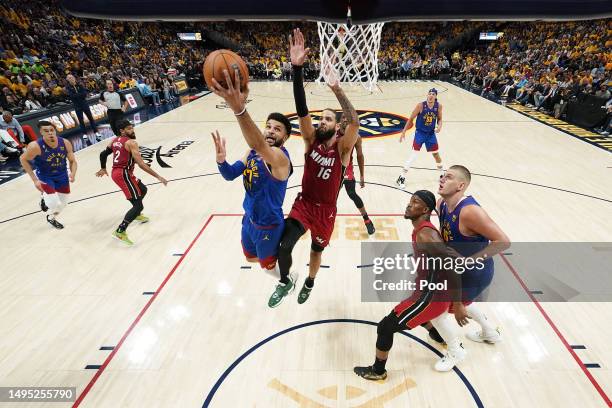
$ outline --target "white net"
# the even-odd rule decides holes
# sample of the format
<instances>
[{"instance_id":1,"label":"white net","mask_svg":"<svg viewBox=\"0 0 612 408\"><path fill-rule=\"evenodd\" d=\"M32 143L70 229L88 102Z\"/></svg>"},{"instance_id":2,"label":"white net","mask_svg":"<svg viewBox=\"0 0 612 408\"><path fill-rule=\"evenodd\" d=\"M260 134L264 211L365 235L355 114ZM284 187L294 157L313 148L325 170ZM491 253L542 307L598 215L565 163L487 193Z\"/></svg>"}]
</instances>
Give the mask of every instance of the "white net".
<instances>
[{"instance_id":1,"label":"white net","mask_svg":"<svg viewBox=\"0 0 612 408\"><path fill-rule=\"evenodd\" d=\"M318 22L318 31L320 43L320 72L317 82L324 82L325 67L333 67L339 77L339 81L354 84L360 84L371 92L374 88L378 79L378 62L377 58L380 45L381 34L384 23L362 24L353 25Z\"/></svg>"}]
</instances>

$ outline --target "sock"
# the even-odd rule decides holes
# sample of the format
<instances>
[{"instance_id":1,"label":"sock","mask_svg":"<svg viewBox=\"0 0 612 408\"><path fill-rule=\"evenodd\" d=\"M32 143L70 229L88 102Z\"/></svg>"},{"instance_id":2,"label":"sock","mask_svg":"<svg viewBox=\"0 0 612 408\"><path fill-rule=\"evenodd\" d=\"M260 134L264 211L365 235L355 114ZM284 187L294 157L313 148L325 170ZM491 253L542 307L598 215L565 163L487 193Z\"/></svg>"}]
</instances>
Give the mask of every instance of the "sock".
<instances>
[{"instance_id":1,"label":"sock","mask_svg":"<svg viewBox=\"0 0 612 408\"><path fill-rule=\"evenodd\" d=\"M449 353L454 354L458 349L462 349L463 347L459 339L457 334L456 323L453 318L452 322L449 314L445 313L444 314L432 320L432 323L446 343Z\"/></svg>"},{"instance_id":2,"label":"sock","mask_svg":"<svg viewBox=\"0 0 612 408\"><path fill-rule=\"evenodd\" d=\"M376 357L375 360L375 362L373 366L373 369L376 374L382 374L386 371L385 368L385 367L387 360L382 360Z\"/></svg>"},{"instance_id":3,"label":"sock","mask_svg":"<svg viewBox=\"0 0 612 408\"><path fill-rule=\"evenodd\" d=\"M116 232L121 233L125 232L129 224L128 222L124 220L117 229Z\"/></svg>"},{"instance_id":4,"label":"sock","mask_svg":"<svg viewBox=\"0 0 612 408\"><path fill-rule=\"evenodd\" d=\"M410 155L403 168L403 174L406 174L408 171L410 167L412 162L416 159L417 153L417 151L413 150L412 150Z\"/></svg>"},{"instance_id":5,"label":"sock","mask_svg":"<svg viewBox=\"0 0 612 408\"><path fill-rule=\"evenodd\" d=\"M470 317L480 325L485 336L496 332L496 328L489 322L485 315L475 303L473 303L465 307Z\"/></svg>"},{"instance_id":6,"label":"sock","mask_svg":"<svg viewBox=\"0 0 612 408\"><path fill-rule=\"evenodd\" d=\"M314 278L311 278L310 276L308 277L307 277L305 281L305 285L307 288L312 289L314 286Z\"/></svg>"}]
</instances>

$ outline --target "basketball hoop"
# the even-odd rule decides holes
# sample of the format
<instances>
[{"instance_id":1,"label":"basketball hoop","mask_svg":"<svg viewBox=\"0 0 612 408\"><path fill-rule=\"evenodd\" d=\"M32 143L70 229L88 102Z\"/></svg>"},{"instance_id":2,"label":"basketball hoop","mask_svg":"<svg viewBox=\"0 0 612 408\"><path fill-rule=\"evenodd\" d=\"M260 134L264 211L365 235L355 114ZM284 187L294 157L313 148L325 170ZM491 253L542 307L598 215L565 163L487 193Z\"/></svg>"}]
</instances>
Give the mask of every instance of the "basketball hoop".
<instances>
[{"instance_id":1,"label":"basketball hoop","mask_svg":"<svg viewBox=\"0 0 612 408\"><path fill-rule=\"evenodd\" d=\"M350 7L347 14L347 22L343 24L317 22L320 45L320 60L321 68L319 76L316 82L320 83L325 81L324 75L325 71L324 67L333 67L341 82L346 82L350 84L360 84L370 92L375 88L378 78L378 64L377 57L380 46L381 33L384 23L362 24L352 24Z\"/></svg>"}]
</instances>

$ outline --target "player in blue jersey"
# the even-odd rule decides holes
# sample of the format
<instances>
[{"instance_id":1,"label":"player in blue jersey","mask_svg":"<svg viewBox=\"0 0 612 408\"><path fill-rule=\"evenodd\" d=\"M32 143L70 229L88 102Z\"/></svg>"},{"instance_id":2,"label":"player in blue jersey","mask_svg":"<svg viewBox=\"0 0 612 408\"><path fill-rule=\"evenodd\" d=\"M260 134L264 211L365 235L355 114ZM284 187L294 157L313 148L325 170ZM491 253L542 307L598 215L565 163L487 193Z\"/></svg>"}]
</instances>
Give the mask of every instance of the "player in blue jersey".
<instances>
[{"instance_id":1,"label":"player in blue jersey","mask_svg":"<svg viewBox=\"0 0 612 408\"><path fill-rule=\"evenodd\" d=\"M480 331L466 334L470 340L478 342L495 343L501 340L500 333L488 320L477 304L473 303L491 283L494 273L494 263L492 257L510 247L510 239L490 217L472 196L466 196L465 193L471 181L471 173L465 166L455 165L449 168L441 179L438 191L441 197L438 203L438 211L442 238L449 246L463 256L475 259L485 259L483 267L466 268L465 272L461 275L463 305L453 305L455 316L459 322L466 315L478 323L481 327ZM443 360L450 368L456 364L455 356L447 354Z\"/></svg>"},{"instance_id":2,"label":"player in blue jersey","mask_svg":"<svg viewBox=\"0 0 612 408\"><path fill-rule=\"evenodd\" d=\"M406 132L414 126L414 120L416 117L416 129L413 142L413 149L401 172L395 183L404 190L405 186L406 175L412 163L415 159L418 152L424 143L427 151L432 153L437 167L440 171L444 171L441 157L438 152L438 142L435 134L440 132L442 127L442 107L437 98L438 91L433 87L428 93L426 101L420 102L414 109L404 128L400 137L400 143L406 138Z\"/></svg>"},{"instance_id":3,"label":"player in blue jersey","mask_svg":"<svg viewBox=\"0 0 612 408\"><path fill-rule=\"evenodd\" d=\"M47 216L47 220L53 227L63 230L63 226L56 218L67 204L67 198L70 191L70 183L74 182L77 169L77 164L71 143L67 140L57 136L55 127L50 121L39 121L38 125L39 131L43 137L29 143L25 152L20 157L21 164L32 180L35 186L42 194L41 210L51 212ZM70 175L68 172L67 161L70 165ZM36 170L34 171L30 162L33 162Z\"/></svg>"},{"instance_id":4,"label":"player in blue jersey","mask_svg":"<svg viewBox=\"0 0 612 408\"><path fill-rule=\"evenodd\" d=\"M212 134L216 150L216 159L220 173L227 180L232 180L242 175L245 194L243 205L245 213L242 223L241 239L244 254L248 262L258 262L264 270L271 271L276 269L279 243L284 229L284 217L282 208L288 179L292 172L292 167L288 151L282 146L291 133L291 123L282 113L272 113L268 116L263 134L257 127L246 110L244 99L247 95L233 88L228 77L229 88L224 88L217 83L213 91L224 98L236 116L245 139L250 148L240 160L230 164L226 161L226 143L217 132Z\"/></svg>"}]
</instances>

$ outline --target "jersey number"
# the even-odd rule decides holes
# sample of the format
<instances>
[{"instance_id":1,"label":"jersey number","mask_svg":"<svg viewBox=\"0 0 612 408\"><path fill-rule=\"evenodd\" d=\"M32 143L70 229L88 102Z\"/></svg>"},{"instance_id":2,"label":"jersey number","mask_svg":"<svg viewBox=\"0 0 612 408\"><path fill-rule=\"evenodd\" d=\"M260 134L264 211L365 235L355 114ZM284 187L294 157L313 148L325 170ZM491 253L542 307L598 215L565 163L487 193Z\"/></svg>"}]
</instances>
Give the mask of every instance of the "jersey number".
<instances>
[{"instance_id":1,"label":"jersey number","mask_svg":"<svg viewBox=\"0 0 612 408\"><path fill-rule=\"evenodd\" d=\"M120 154L120 151L118 150L113 153L115 153L115 157L113 161L114 163L118 163Z\"/></svg>"},{"instance_id":2,"label":"jersey number","mask_svg":"<svg viewBox=\"0 0 612 408\"><path fill-rule=\"evenodd\" d=\"M331 174L332 169L330 168L325 168L321 167L317 176L317 177L321 178L325 180L329 179Z\"/></svg>"}]
</instances>

